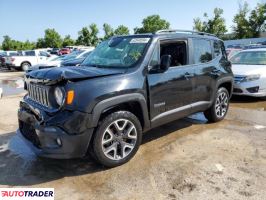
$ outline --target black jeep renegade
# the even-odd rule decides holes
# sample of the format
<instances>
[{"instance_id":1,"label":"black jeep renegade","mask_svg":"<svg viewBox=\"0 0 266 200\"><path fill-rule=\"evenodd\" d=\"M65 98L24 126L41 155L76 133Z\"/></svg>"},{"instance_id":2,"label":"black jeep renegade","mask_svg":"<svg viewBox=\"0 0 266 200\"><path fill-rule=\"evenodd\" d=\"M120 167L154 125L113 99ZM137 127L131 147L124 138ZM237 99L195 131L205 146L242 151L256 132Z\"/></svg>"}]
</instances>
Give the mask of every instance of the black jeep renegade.
<instances>
[{"instance_id":1,"label":"black jeep renegade","mask_svg":"<svg viewBox=\"0 0 266 200\"><path fill-rule=\"evenodd\" d=\"M228 110L230 97L232 92L233 76L230 63L227 59L223 42L213 35L199 32L174 30L162 30L152 34L118 36L102 42L84 61L79 67L66 67L43 69L29 72L25 76L25 89L29 92L20 103L20 108L18 112L19 124L18 134L41 156L53 158L71 158L85 156L89 151L97 161L106 166L111 167L120 165L130 160L137 151L141 143L143 133L161 125L197 112L204 112L205 117L211 122L216 122L221 120L225 117Z\"/></svg>"}]
</instances>

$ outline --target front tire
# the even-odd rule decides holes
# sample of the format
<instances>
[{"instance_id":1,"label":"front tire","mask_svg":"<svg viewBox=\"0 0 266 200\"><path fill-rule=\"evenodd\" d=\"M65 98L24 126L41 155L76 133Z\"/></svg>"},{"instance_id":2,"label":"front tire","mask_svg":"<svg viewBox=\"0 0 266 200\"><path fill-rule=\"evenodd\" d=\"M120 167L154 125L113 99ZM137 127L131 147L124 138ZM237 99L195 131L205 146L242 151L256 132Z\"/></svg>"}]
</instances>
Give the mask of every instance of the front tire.
<instances>
[{"instance_id":1,"label":"front tire","mask_svg":"<svg viewBox=\"0 0 266 200\"><path fill-rule=\"evenodd\" d=\"M107 167L115 167L123 164L129 161L136 153L141 143L142 139L142 128L140 123L138 119L135 115L130 112L126 111L119 111L110 114L103 119L99 124L94 136L93 143L93 151L94 157L98 162Z\"/></svg>"},{"instance_id":2,"label":"front tire","mask_svg":"<svg viewBox=\"0 0 266 200\"><path fill-rule=\"evenodd\" d=\"M229 105L229 98L230 100L229 94L226 88L222 87L220 88L219 88L216 94L215 99L212 105L209 109L204 112L204 116L206 117L209 122L216 122L220 121L224 119L228 111Z\"/></svg>"}]
</instances>

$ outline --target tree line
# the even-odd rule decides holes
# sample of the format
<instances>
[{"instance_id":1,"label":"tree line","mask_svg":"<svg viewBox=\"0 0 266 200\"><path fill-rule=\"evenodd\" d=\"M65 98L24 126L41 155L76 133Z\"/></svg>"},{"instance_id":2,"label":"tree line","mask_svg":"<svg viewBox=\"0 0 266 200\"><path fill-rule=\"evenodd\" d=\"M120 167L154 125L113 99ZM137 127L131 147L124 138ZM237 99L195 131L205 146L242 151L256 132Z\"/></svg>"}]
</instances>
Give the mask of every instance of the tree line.
<instances>
[{"instance_id":1,"label":"tree line","mask_svg":"<svg viewBox=\"0 0 266 200\"><path fill-rule=\"evenodd\" d=\"M223 9L219 8L215 8L213 12L213 16L211 17L206 13L203 14L203 18L194 18L193 23L193 29L197 31L205 32L214 34L223 39L238 39L259 37L260 33L266 31L266 3L258 3L254 9L250 9L248 3L244 2L239 4L239 8L233 19L232 34L226 34L228 31L226 27L226 22L223 16ZM43 38L39 38L36 42L31 42L28 40L24 42L14 40L6 35L2 43L2 50L20 50L51 47L58 48L75 45L96 46L101 41L116 35L126 35L130 34L129 28L123 25L121 25L114 29L110 24L104 23L102 27L104 33L104 37L99 37L99 27L93 23L87 27L83 27L78 33L77 39L75 41L69 34L63 37L54 29L46 29ZM141 27L134 28L134 34L147 33L153 33L161 29L170 29L170 24L167 20L163 19L158 15L152 15L143 19Z\"/></svg>"}]
</instances>

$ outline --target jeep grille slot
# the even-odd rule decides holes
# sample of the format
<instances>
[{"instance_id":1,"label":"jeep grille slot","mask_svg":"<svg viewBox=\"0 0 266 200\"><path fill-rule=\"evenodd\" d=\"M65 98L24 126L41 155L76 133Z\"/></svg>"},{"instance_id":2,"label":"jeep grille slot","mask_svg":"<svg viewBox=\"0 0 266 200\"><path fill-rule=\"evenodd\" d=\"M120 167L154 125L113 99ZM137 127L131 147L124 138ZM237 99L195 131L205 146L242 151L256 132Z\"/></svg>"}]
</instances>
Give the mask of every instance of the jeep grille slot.
<instances>
[{"instance_id":1,"label":"jeep grille slot","mask_svg":"<svg viewBox=\"0 0 266 200\"><path fill-rule=\"evenodd\" d=\"M48 93L49 95L49 87L41 85L35 84L30 83L29 85L28 83L28 93L30 98L34 101L46 107L50 107L49 98Z\"/></svg>"}]
</instances>

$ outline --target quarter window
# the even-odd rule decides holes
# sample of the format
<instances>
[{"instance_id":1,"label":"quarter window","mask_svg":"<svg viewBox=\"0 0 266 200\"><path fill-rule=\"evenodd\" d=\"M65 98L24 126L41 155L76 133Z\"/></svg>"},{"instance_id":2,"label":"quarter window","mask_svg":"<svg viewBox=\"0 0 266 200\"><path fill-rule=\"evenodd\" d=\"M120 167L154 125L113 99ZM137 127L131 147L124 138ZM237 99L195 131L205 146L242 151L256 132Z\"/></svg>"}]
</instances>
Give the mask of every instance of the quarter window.
<instances>
[{"instance_id":1,"label":"quarter window","mask_svg":"<svg viewBox=\"0 0 266 200\"><path fill-rule=\"evenodd\" d=\"M195 64L204 63L208 62L212 60L212 53L211 42L207 40L201 39L196 39L193 41L194 51L194 60Z\"/></svg>"},{"instance_id":2,"label":"quarter window","mask_svg":"<svg viewBox=\"0 0 266 200\"><path fill-rule=\"evenodd\" d=\"M160 62L159 64L160 60L160 53L158 45L156 45L156 46L153 53L152 58L151 58L149 66L151 67L155 67L159 66Z\"/></svg>"}]
</instances>

